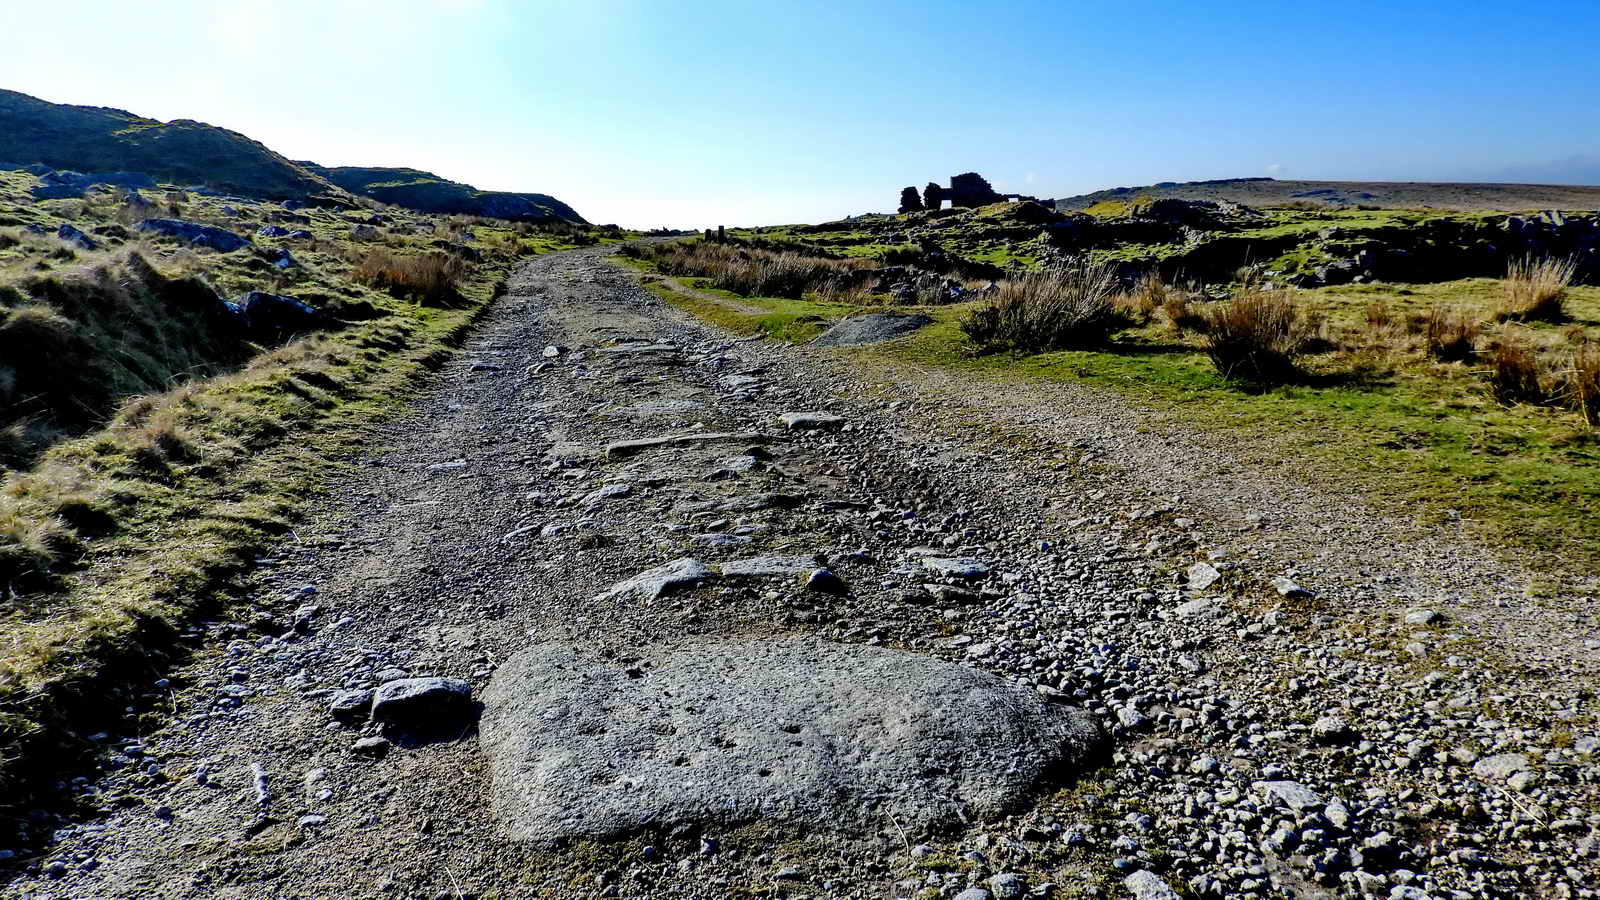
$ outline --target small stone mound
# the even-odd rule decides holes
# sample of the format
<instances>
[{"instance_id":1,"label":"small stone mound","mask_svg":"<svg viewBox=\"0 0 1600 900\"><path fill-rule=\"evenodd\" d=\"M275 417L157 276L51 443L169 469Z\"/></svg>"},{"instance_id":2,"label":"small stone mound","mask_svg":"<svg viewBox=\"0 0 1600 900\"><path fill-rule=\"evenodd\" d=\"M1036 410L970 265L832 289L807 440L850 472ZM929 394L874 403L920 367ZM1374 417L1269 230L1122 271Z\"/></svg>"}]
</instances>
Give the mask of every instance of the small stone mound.
<instances>
[{"instance_id":1,"label":"small stone mound","mask_svg":"<svg viewBox=\"0 0 1600 900\"><path fill-rule=\"evenodd\" d=\"M815 345L829 347L857 347L886 342L910 334L931 323L932 319L926 315L893 313L871 313L845 319L812 341Z\"/></svg>"},{"instance_id":2,"label":"small stone mound","mask_svg":"<svg viewBox=\"0 0 1600 900\"><path fill-rule=\"evenodd\" d=\"M1034 692L977 670L898 650L835 644L802 635L766 641L709 642L685 645L646 664L625 666L598 659L571 645L536 646L507 660L487 691L482 743L493 773L493 808L514 838L542 843L582 837L601 837L684 823L720 825L768 821L835 827L898 825L916 830L1001 815L1048 781L1072 775L1104 739L1087 713L1047 702Z\"/></svg>"}]
</instances>

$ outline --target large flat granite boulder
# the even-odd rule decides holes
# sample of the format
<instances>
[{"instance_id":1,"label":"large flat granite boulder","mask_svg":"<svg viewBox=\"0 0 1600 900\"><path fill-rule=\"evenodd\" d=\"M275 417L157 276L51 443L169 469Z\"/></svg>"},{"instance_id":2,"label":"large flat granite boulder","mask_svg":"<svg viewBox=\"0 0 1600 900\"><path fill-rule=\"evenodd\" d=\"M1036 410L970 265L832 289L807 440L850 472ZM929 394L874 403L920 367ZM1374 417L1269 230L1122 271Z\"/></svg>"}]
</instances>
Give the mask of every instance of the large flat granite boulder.
<instances>
[{"instance_id":1,"label":"large flat granite boulder","mask_svg":"<svg viewBox=\"0 0 1600 900\"><path fill-rule=\"evenodd\" d=\"M723 825L768 821L836 827L898 825L915 830L1001 814L1044 785L1073 775L1101 745L1103 737L1088 713L1045 701L1037 693L984 672L908 652L794 637L693 643L661 651L648 661L626 666L596 658L574 645L543 645L518 653L499 669L484 698L482 745L493 771L493 809L514 838L538 842L613 835L682 823Z\"/></svg>"}]
</instances>

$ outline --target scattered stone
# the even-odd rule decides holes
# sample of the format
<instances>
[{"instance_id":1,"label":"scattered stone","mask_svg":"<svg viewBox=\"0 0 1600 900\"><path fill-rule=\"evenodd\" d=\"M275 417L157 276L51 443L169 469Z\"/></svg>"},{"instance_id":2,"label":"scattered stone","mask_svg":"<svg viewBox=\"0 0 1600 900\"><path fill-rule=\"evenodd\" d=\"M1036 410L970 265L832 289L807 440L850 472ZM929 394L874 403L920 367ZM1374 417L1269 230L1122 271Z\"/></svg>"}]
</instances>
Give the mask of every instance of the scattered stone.
<instances>
[{"instance_id":1,"label":"scattered stone","mask_svg":"<svg viewBox=\"0 0 1600 900\"><path fill-rule=\"evenodd\" d=\"M472 699L471 685L459 679L440 677L400 678L384 683L373 693L371 715L373 722L406 731L435 732L459 726L470 710Z\"/></svg>"},{"instance_id":2,"label":"scattered stone","mask_svg":"<svg viewBox=\"0 0 1600 900\"><path fill-rule=\"evenodd\" d=\"M1309 598L1314 596L1313 592L1302 587L1286 576L1276 576L1271 582L1276 592L1281 596L1287 598Z\"/></svg>"},{"instance_id":3,"label":"scattered stone","mask_svg":"<svg viewBox=\"0 0 1600 900\"><path fill-rule=\"evenodd\" d=\"M633 485L626 483L612 483L598 489L585 496L583 500L584 505L596 505L614 499L626 498L633 493Z\"/></svg>"},{"instance_id":4,"label":"scattered stone","mask_svg":"<svg viewBox=\"0 0 1600 900\"><path fill-rule=\"evenodd\" d=\"M1027 894L1027 882L1023 875L1013 873L998 873L988 880L989 889L996 900L1020 900Z\"/></svg>"},{"instance_id":5,"label":"scattered stone","mask_svg":"<svg viewBox=\"0 0 1600 900\"><path fill-rule=\"evenodd\" d=\"M387 738L380 736L368 736L355 741L352 746L352 750L358 754L372 756L381 756L387 753L391 746L391 742Z\"/></svg>"},{"instance_id":6,"label":"scattered stone","mask_svg":"<svg viewBox=\"0 0 1600 900\"><path fill-rule=\"evenodd\" d=\"M1192 565L1187 572L1189 589L1195 592L1203 592L1222 578L1221 572L1209 563L1202 562Z\"/></svg>"},{"instance_id":7,"label":"scattered stone","mask_svg":"<svg viewBox=\"0 0 1600 900\"><path fill-rule=\"evenodd\" d=\"M1298 812L1318 808L1325 804L1324 798L1298 782L1278 780L1280 781L1259 781L1254 783L1254 787L1268 798Z\"/></svg>"},{"instance_id":8,"label":"scattered stone","mask_svg":"<svg viewBox=\"0 0 1600 900\"><path fill-rule=\"evenodd\" d=\"M1147 870L1140 870L1127 876L1123 882L1124 886L1136 900L1181 900L1180 896L1159 876Z\"/></svg>"},{"instance_id":9,"label":"scattered stone","mask_svg":"<svg viewBox=\"0 0 1600 900\"><path fill-rule=\"evenodd\" d=\"M1180 604L1173 612L1178 618L1199 623L1216 621L1225 615L1225 611L1220 601L1212 598L1196 598Z\"/></svg>"},{"instance_id":10,"label":"scattered stone","mask_svg":"<svg viewBox=\"0 0 1600 900\"><path fill-rule=\"evenodd\" d=\"M268 772L262 764L257 762L251 764L252 778L252 783L255 793L257 806L265 806L269 804L272 796L270 788Z\"/></svg>"},{"instance_id":11,"label":"scattered stone","mask_svg":"<svg viewBox=\"0 0 1600 900\"><path fill-rule=\"evenodd\" d=\"M1503 753L1478 759L1473 765L1473 771L1476 776L1488 780L1504 781L1516 773L1529 770L1530 762L1526 755L1517 753Z\"/></svg>"},{"instance_id":12,"label":"scattered stone","mask_svg":"<svg viewBox=\"0 0 1600 900\"><path fill-rule=\"evenodd\" d=\"M750 538L741 536L717 533L695 535L692 539L693 543L710 548L727 548L741 546L750 543Z\"/></svg>"},{"instance_id":13,"label":"scattered stone","mask_svg":"<svg viewBox=\"0 0 1600 900\"><path fill-rule=\"evenodd\" d=\"M1335 744L1340 743L1349 738L1352 733L1349 723L1341 717L1330 715L1317 719L1311 727L1311 734L1314 740L1323 744Z\"/></svg>"},{"instance_id":14,"label":"scattered stone","mask_svg":"<svg viewBox=\"0 0 1600 900\"><path fill-rule=\"evenodd\" d=\"M941 576L973 580L985 578L991 573L988 565L979 560L965 557L954 558L948 557L925 557L920 561L923 567Z\"/></svg>"},{"instance_id":15,"label":"scattered stone","mask_svg":"<svg viewBox=\"0 0 1600 900\"><path fill-rule=\"evenodd\" d=\"M1410 625L1425 626L1435 624L1440 618L1438 613L1429 609L1413 609L1404 615L1404 622Z\"/></svg>"},{"instance_id":16,"label":"scattered stone","mask_svg":"<svg viewBox=\"0 0 1600 900\"><path fill-rule=\"evenodd\" d=\"M538 647L517 654L498 670L487 693L482 745L493 769L493 808L516 838L544 842L579 836L597 837L681 823L728 824L765 820L840 827L867 821L918 830L968 816L986 817L1001 813L1047 778L1069 776L1103 738L1089 716L987 673L899 650L835 644L802 635L768 640L690 643L657 659L655 667L629 670L563 644Z\"/></svg>"},{"instance_id":17,"label":"scattered stone","mask_svg":"<svg viewBox=\"0 0 1600 900\"><path fill-rule=\"evenodd\" d=\"M820 568L812 572L808 578L805 586L808 590L838 596L843 596L849 593L848 585L835 573L825 568Z\"/></svg>"},{"instance_id":18,"label":"scattered stone","mask_svg":"<svg viewBox=\"0 0 1600 900\"><path fill-rule=\"evenodd\" d=\"M329 711L333 718L339 721L348 723L364 719L370 712L374 693L369 690L345 690L335 694L329 705Z\"/></svg>"},{"instance_id":19,"label":"scattered stone","mask_svg":"<svg viewBox=\"0 0 1600 900\"><path fill-rule=\"evenodd\" d=\"M251 291L229 305L250 333L257 338L267 341L280 341L292 335L320 329L332 322L325 314L294 298L260 291Z\"/></svg>"}]
</instances>

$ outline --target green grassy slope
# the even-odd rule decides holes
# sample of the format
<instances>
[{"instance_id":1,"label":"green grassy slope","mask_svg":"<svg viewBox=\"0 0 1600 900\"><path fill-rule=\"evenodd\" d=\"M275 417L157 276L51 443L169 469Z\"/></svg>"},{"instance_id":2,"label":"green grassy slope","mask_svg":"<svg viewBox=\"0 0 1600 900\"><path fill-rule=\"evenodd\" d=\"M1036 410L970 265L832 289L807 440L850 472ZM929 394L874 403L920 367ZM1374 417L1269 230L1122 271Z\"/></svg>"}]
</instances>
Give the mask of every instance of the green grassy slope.
<instances>
[{"instance_id":1,"label":"green grassy slope","mask_svg":"<svg viewBox=\"0 0 1600 900\"><path fill-rule=\"evenodd\" d=\"M0 90L0 161L23 165L38 163L53 167L88 172L132 171L182 185L205 185L224 191L265 198L280 199L337 191L331 184L240 133L190 120L159 122L117 109L54 104L13 91Z\"/></svg>"}]
</instances>

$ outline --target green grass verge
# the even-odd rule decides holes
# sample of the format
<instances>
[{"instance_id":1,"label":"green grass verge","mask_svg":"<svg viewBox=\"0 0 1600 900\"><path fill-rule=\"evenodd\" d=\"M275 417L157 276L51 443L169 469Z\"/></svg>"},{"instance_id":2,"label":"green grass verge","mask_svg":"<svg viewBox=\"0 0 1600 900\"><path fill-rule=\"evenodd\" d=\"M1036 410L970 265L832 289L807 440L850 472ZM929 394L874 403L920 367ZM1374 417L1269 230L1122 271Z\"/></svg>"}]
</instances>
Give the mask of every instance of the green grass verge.
<instances>
[{"instance_id":1,"label":"green grass verge","mask_svg":"<svg viewBox=\"0 0 1600 900\"><path fill-rule=\"evenodd\" d=\"M1437 364L1396 336L1389 343L1311 358L1305 383L1249 392L1220 378L1194 339L1175 336L1159 321L1116 334L1112 345L1100 350L975 356L957 324L969 305L923 308L936 322L903 342L847 351L863 361L946 369L992 379L1081 382L1113 391L1187 426L1225 435L1242 459L1359 494L1380 510L1430 523L1459 517L1479 541L1543 570L1580 574L1600 569L1600 442L1570 410L1500 405L1490 397L1481 372L1470 364ZM1400 316L1443 302L1486 314L1500 298L1500 282L1492 278L1423 285L1352 286L1304 292L1305 302L1325 311L1331 332L1357 329L1368 303L1381 299ZM789 340L808 340L813 328L790 334L777 323L840 318L851 311L802 302L739 297L736 302L764 310L760 315L677 295L657 284L651 288L673 304L738 333L761 331ZM1528 329L1529 334L1551 346L1568 346L1574 327L1600 339L1600 288L1575 288L1567 300L1573 323Z\"/></svg>"},{"instance_id":2,"label":"green grass verge","mask_svg":"<svg viewBox=\"0 0 1600 900\"><path fill-rule=\"evenodd\" d=\"M171 379L172 389L133 397L119 389L99 425L53 443L25 470L5 474L0 506L0 551L34 550L54 563L48 580L0 586L0 783L8 805L25 803L44 773L88 749L81 733L107 729L141 698L180 648L177 637L197 619L226 613L235 601L233 582L290 528L322 486L343 472L374 435L374 427L403 413L489 305L512 268L528 256L594 241L589 234L541 231L492 221L389 213L403 221L379 242L352 241L348 218L312 211L301 225L315 235L292 248L301 265L286 273L263 266L255 253L216 254L134 237L85 254L17 230L0 247L0 288L16 284L8 303L50 304L65 324L93 336L94 308L60 306L43 288L80 291L81 271L118 270L129 251L138 251L166 274L201 280L225 297L255 288L290 293L330 310L365 309L364 317L275 348L256 346L253 357ZM425 252L436 235L481 247L481 259L460 276L458 301L447 307L424 306L389 296L358 282L355 263L373 245L401 253ZM0 176L0 213L14 224L77 222L86 230L113 222L118 205L103 195L83 201L29 201L23 176ZM239 215L221 210L228 200L182 195L183 216L247 231L260 224L263 206ZM36 532L50 539L30 548L13 540ZM159 327L153 311L128 327Z\"/></svg>"}]
</instances>

